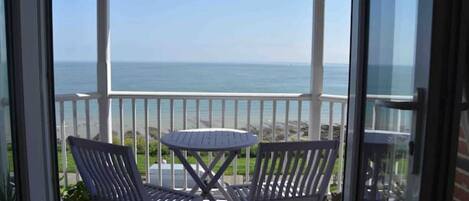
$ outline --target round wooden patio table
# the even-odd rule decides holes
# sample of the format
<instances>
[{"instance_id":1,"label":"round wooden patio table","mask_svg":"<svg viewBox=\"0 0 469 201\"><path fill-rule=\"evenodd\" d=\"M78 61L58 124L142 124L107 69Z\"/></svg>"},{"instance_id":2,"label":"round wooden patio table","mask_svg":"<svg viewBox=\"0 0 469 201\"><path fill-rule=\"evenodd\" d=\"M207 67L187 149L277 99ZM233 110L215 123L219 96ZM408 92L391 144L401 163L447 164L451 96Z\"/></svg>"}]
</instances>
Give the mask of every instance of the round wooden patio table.
<instances>
[{"instance_id":1,"label":"round wooden patio table","mask_svg":"<svg viewBox=\"0 0 469 201\"><path fill-rule=\"evenodd\" d=\"M199 187L202 191L202 196L210 200L216 200L210 191L216 186L227 200L232 200L228 193L224 189L222 183L218 181L238 153L239 154L242 148L248 147L257 144L258 142L257 136L249 132L232 129L215 129L201 129L183 130L169 133L161 138L161 143L169 147L179 159L187 171L193 178L197 185L193 187L191 192L195 193ZM204 173L200 177L192 167L182 153L182 151L186 151L194 157L204 170ZM203 160L199 152L214 152L215 154L214 158L211 163L207 165ZM215 174L213 175L212 171L215 166L220 160L226 151L228 155L225 160ZM203 182L209 176L210 181Z\"/></svg>"}]
</instances>

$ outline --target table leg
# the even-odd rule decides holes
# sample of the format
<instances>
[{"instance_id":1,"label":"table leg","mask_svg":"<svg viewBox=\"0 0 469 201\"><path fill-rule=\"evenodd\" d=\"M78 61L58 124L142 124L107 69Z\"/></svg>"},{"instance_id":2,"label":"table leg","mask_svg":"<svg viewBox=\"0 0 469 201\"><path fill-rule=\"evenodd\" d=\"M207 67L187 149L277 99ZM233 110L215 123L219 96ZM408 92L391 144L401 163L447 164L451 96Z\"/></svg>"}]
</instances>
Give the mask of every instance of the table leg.
<instances>
[{"instance_id":1,"label":"table leg","mask_svg":"<svg viewBox=\"0 0 469 201\"><path fill-rule=\"evenodd\" d=\"M203 194L202 195L212 201L215 201L215 199L211 193L210 192L210 187L209 189L207 184L206 186L203 181L200 179L195 171L184 156L183 155L180 150L176 149L173 149L173 150L175 154L180 160L183 165L196 183L202 190Z\"/></svg>"},{"instance_id":2,"label":"table leg","mask_svg":"<svg viewBox=\"0 0 469 201\"><path fill-rule=\"evenodd\" d=\"M224 152L217 152L214 159L210 164L208 168L207 166L199 155L194 152L191 152L202 167L204 169L204 173L201 178L201 180L204 180L207 176L210 177L211 180L213 180L215 176L212 173L212 171L215 166L221 158L223 156ZM232 201L232 199L230 195L225 191L224 186L217 178L215 185L223 195L228 201ZM197 191L198 187L197 185L195 186L194 186L191 192L191 193L195 193Z\"/></svg>"},{"instance_id":3,"label":"table leg","mask_svg":"<svg viewBox=\"0 0 469 201\"><path fill-rule=\"evenodd\" d=\"M229 166L232 161L238 153L238 151L230 151L230 152L226 160L225 160L220 168L210 182L207 184L207 188L213 188L213 187L218 181L218 180L226 170Z\"/></svg>"},{"instance_id":4,"label":"table leg","mask_svg":"<svg viewBox=\"0 0 469 201\"><path fill-rule=\"evenodd\" d=\"M208 168L205 163L197 152L189 151L189 153L193 155L197 161L202 167L204 170L204 171L203 175L200 177L202 181L203 180L208 176L211 178L214 176L211 171L215 166L221 158L221 157L223 154L223 152L217 152L217 154L211 164L210 164ZM195 193L198 189L198 186L196 185L192 188L191 193Z\"/></svg>"}]
</instances>

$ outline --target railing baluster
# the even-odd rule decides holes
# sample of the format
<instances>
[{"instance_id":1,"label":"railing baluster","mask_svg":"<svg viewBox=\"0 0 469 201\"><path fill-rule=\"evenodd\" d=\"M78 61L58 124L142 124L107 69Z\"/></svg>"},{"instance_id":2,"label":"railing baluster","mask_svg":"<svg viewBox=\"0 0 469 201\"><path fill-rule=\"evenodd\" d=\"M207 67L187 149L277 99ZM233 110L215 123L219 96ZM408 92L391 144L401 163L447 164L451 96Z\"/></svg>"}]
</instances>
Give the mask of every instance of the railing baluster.
<instances>
[{"instance_id":1,"label":"railing baluster","mask_svg":"<svg viewBox=\"0 0 469 201\"><path fill-rule=\"evenodd\" d=\"M200 128L200 100L198 99L196 99L196 128ZM200 168L200 166L198 162L196 162L196 170L197 174L199 174Z\"/></svg>"},{"instance_id":2,"label":"railing baluster","mask_svg":"<svg viewBox=\"0 0 469 201\"><path fill-rule=\"evenodd\" d=\"M297 107L298 111L297 124L297 140L300 141L301 139L301 124L302 108L302 101L300 100L298 100L298 109Z\"/></svg>"},{"instance_id":3,"label":"railing baluster","mask_svg":"<svg viewBox=\"0 0 469 201\"><path fill-rule=\"evenodd\" d=\"M213 124L212 119L213 121L213 113L212 115L213 111L212 112L213 108L213 103L212 99L209 99L209 112L208 110L209 114L208 112L209 120L209 128L212 128Z\"/></svg>"},{"instance_id":4,"label":"railing baluster","mask_svg":"<svg viewBox=\"0 0 469 201\"><path fill-rule=\"evenodd\" d=\"M134 98L132 98L132 125L133 143L133 148L135 160L137 163L138 159L138 149L137 147L138 141L136 127L136 99Z\"/></svg>"},{"instance_id":5,"label":"railing baluster","mask_svg":"<svg viewBox=\"0 0 469 201\"><path fill-rule=\"evenodd\" d=\"M162 185L162 146L160 139L161 139L161 99L157 99L157 123L158 147L158 173L159 185Z\"/></svg>"},{"instance_id":6,"label":"railing baluster","mask_svg":"<svg viewBox=\"0 0 469 201\"><path fill-rule=\"evenodd\" d=\"M196 99L196 128L200 128L200 100L198 99Z\"/></svg>"},{"instance_id":7,"label":"railing baluster","mask_svg":"<svg viewBox=\"0 0 469 201\"><path fill-rule=\"evenodd\" d=\"M62 101L60 101L60 127L61 135L62 143L61 141L62 157L62 168L64 179L64 186L68 186L68 175L67 170L68 166L67 155L67 148L66 143L67 145L66 138L66 133L64 129L65 129L64 110L64 102Z\"/></svg>"},{"instance_id":8,"label":"railing baluster","mask_svg":"<svg viewBox=\"0 0 469 201\"><path fill-rule=\"evenodd\" d=\"M285 103L285 114L284 131L283 136L284 134L284 141L287 142L288 142L289 132L288 126L289 118L289 108L290 104L289 100L286 100ZM288 165L288 161L291 160L291 159L288 154L286 154L284 159L283 163L285 167L284 167L285 169L289 168Z\"/></svg>"},{"instance_id":9,"label":"railing baluster","mask_svg":"<svg viewBox=\"0 0 469 201\"><path fill-rule=\"evenodd\" d=\"M329 101L329 114L328 127L329 125L328 134L328 138L329 140L333 140L333 102L331 101ZM331 180L333 180L332 178L327 186L327 192L330 192L330 183L334 182ZM321 140L321 136L320 134L320 138Z\"/></svg>"},{"instance_id":10,"label":"railing baluster","mask_svg":"<svg viewBox=\"0 0 469 201\"><path fill-rule=\"evenodd\" d=\"M234 128L237 129L238 129L238 109L239 101L236 99L234 102Z\"/></svg>"},{"instance_id":11,"label":"railing baluster","mask_svg":"<svg viewBox=\"0 0 469 201\"><path fill-rule=\"evenodd\" d=\"M85 102L85 117L86 133L86 137L87 139L91 139L91 135L90 120L90 108L89 99L86 99Z\"/></svg>"},{"instance_id":12,"label":"railing baluster","mask_svg":"<svg viewBox=\"0 0 469 201\"><path fill-rule=\"evenodd\" d=\"M333 108L334 104L331 100L329 103L329 129L328 131L329 135L329 139L332 140L333 140Z\"/></svg>"},{"instance_id":13,"label":"railing baluster","mask_svg":"<svg viewBox=\"0 0 469 201\"><path fill-rule=\"evenodd\" d=\"M345 129L345 119L346 113L345 115L346 107L346 103L344 102L342 103L341 104L341 116L340 127L339 150L338 155L339 153L339 158L338 162L339 162L338 185L338 191L341 192L342 192L342 184L343 180L342 173L344 169L344 157Z\"/></svg>"},{"instance_id":14,"label":"railing baluster","mask_svg":"<svg viewBox=\"0 0 469 201\"><path fill-rule=\"evenodd\" d=\"M277 101L275 100L273 100L272 107L272 142L276 142L276 117L277 105Z\"/></svg>"},{"instance_id":15,"label":"railing baluster","mask_svg":"<svg viewBox=\"0 0 469 201\"><path fill-rule=\"evenodd\" d=\"M377 108L375 104L373 104L372 109L372 123L371 127L373 131L374 130L376 129L376 121L377 115L376 117L377 113Z\"/></svg>"},{"instance_id":16,"label":"railing baluster","mask_svg":"<svg viewBox=\"0 0 469 201\"><path fill-rule=\"evenodd\" d=\"M75 137L79 137L78 132L78 128L77 111L77 101L72 101L72 105L73 119L73 133Z\"/></svg>"},{"instance_id":17,"label":"railing baluster","mask_svg":"<svg viewBox=\"0 0 469 201\"><path fill-rule=\"evenodd\" d=\"M183 121L182 119L183 126L183 130L187 129L187 100L185 99L183 99ZM185 191L188 187L188 182L187 171L184 167L184 189ZM183 151L184 157L187 158L187 151Z\"/></svg>"},{"instance_id":18,"label":"railing baluster","mask_svg":"<svg viewBox=\"0 0 469 201\"><path fill-rule=\"evenodd\" d=\"M225 117L226 103L224 98L222 101L222 109L221 114L222 112L222 118L221 127L224 128L225 128Z\"/></svg>"},{"instance_id":19,"label":"railing baluster","mask_svg":"<svg viewBox=\"0 0 469 201\"><path fill-rule=\"evenodd\" d=\"M260 123L259 128L260 126L259 131L259 139L260 137L259 141L261 142L263 141L264 127L263 114L264 116L264 100L261 100L260 103L260 118L259 125Z\"/></svg>"},{"instance_id":20,"label":"railing baluster","mask_svg":"<svg viewBox=\"0 0 469 201\"><path fill-rule=\"evenodd\" d=\"M149 154L150 150L150 143L149 124L148 103L148 99L145 98L144 101L144 112L145 118L144 116L145 126L145 155L146 173L146 182L149 183L150 183L150 159Z\"/></svg>"},{"instance_id":21,"label":"railing baluster","mask_svg":"<svg viewBox=\"0 0 469 201\"><path fill-rule=\"evenodd\" d=\"M225 99L222 99L221 118L222 118L221 121L221 127L224 128L225 128L225 117L226 103ZM221 179L223 185L225 183L224 176L225 174L223 172ZM221 161L225 161L225 154L223 154L222 157Z\"/></svg>"},{"instance_id":22,"label":"railing baluster","mask_svg":"<svg viewBox=\"0 0 469 201\"><path fill-rule=\"evenodd\" d=\"M289 110L290 104L289 100L286 100L285 105L285 117L284 134L285 142L288 142L289 132Z\"/></svg>"},{"instance_id":23,"label":"railing baluster","mask_svg":"<svg viewBox=\"0 0 469 201\"><path fill-rule=\"evenodd\" d=\"M238 129L238 99L236 99L234 103L234 128L237 129ZM235 184L239 183L237 181L237 164L238 156L236 155L233 162L233 173L234 177L233 179L233 183Z\"/></svg>"},{"instance_id":24,"label":"railing baluster","mask_svg":"<svg viewBox=\"0 0 469 201\"><path fill-rule=\"evenodd\" d=\"M121 98L119 98L119 113L120 129L120 141L121 145L123 145L125 144L124 121L124 116L123 103L123 99Z\"/></svg>"},{"instance_id":25,"label":"railing baluster","mask_svg":"<svg viewBox=\"0 0 469 201\"><path fill-rule=\"evenodd\" d=\"M400 132L401 132L402 129L401 128L402 115L401 110L397 110L397 131Z\"/></svg>"},{"instance_id":26,"label":"railing baluster","mask_svg":"<svg viewBox=\"0 0 469 201\"><path fill-rule=\"evenodd\" d=\"M171 185L174 190L175 187L175 174L174 167L175 159L174 152L172 151L170 151L171 155L171 162L172 160L170 167L171 165ZM170 130L171 132L174 131L174 99L170 99Z\"/></svg>"},{"instance_id":27,"label":"railing baluster","mask_svg":"<svg viewBox=\"0 0 469 201\"><path fill-rule=\"evenodd\" d=\"M212 103L213 105L212 100L213 99L209 99L208 102L209 106L208 106L209 108L208 109L209 123L208 121L209 125L208 124L209 128L212 128L212 106L213 108ZM212 152L208 152L208 156L209 164L212 162L213 158Z\"/></svg>"},{"instance_id":28,"label":"railing baluster","mask_svg":"<svg viewBox=\"0 0 469 201\"><path fill-rule=\"evenodd\" d=\"M249 180L250 174L249 176L250 170L250 147L247 147L246 150L246 165L245 163L246 176L245 181L246 183L249 182L250 178ZM246 131L250 132L251 110L251 100L248 100L247 103L247 120Z\"/></svg>"},{"instance_id":29,"label":"railing baluster","mask_svg":"<svg viewBox=\"0 0 469 201\"><path fill-rule=\"evenodd\" d=\"M72 106L73 122L73 133L75 137L79 137L78 130L78 126L77 109L77 101L75 100L73 101L72 102ZM78 182L80 180L80 176L78 171L76 169L75 171L76 181Z\"/></svg>"}]
</instances>

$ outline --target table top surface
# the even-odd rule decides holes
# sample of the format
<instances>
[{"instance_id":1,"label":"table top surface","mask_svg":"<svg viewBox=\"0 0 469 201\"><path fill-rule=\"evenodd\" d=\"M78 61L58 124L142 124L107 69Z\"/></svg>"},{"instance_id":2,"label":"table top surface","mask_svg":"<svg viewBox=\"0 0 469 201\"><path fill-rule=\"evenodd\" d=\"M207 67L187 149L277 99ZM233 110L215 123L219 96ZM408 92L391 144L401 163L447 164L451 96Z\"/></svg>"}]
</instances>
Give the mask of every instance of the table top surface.
<instances>
[{"instance_id":1,"label":"table top surface","mask_svg":"<svg viewBox=\"0 0 469 201\"><path fill-rule=\"evenodd\" d=\"M389 131L377 130L365 130L364 141L365 143L370 144L396 144L403 143L407 144L407 142L410 138L410 133L400 132Z\"/></svg>"},{"instance_id":2,"label":"table top surface","mask_svg":"<svg viewBox=\"0 0 469 201\"><path fill-rule=\"evenodd\" d=\"M193 151L231 151L238 150L242 148L254 145L258 143L258 139L256 135L246 131L231 129L194 129L192 130L183 130L174 132L167 134L161 138L161 143L169 147L169 148L186 150Z\"/></svg>"}]
</instances>

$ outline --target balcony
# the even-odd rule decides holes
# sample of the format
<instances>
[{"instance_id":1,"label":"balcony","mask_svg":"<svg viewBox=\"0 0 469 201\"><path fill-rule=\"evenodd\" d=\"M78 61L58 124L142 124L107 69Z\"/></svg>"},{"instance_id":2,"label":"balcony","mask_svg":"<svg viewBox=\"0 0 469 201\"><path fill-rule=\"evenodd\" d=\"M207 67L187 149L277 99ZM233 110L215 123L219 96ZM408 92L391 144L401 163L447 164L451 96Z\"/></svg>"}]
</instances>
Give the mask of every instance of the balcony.
<instances>
[{"instance_id":1,"label":"balcony","mask_svg":"<svg viewBox=\"0 0 469 201\"><path fill-rule=\"evenodd\" d=\"M73 184L80 179L68 149L68 145L61 140L69 136L76 136L90 139L103 140L117 144L128 145L134 150L139 169L146 182L186 190L192 187L190 176L180 167L180 163L168 149L160 144L158 139L170 131L195 128L210 128L214 127L239 129L253 132L264 142L282 142L308 140L323 140L332 139L340 141L340 150L331 181L329 187L329 193L341 192L344 154L347 102L347 96L323 94L314 100L321 103L322 107L321 111L311 111L310 105L313 100L311 94L291 93L217 93L195 92L150 92L128 91L112 91L107 99L110 104L111 118L110 125L91 122L99 116L98 100L101 96L97 93L81 93L56 95L58 146L59 144L59 163L63 185ZM224 183L235 184L240 184L248 182L254 168L255 148L247 148L234 161L222 179ZM405 115L397 111L393 127L385 130L400 132L408 130L405 126L400 124ZM372 106L373 118L366 123L366 127L371 130L379 129L380 125L376 118L379 108ZM371 100L405 100L411 97L373 95ZM98 132L103 127L107 127L112 130L112 135L102 135ZM207 160L212 160L213 156L209 153L205 156ZM314 127L313 122L321 122L318 126ZM195 167L199 169L198 164L193 159ZM311 118L319 118L320 121L315 121Z\"/></svg>"},{"instance_id":2,"label":"balcony","mask_svg":"<svg viewBox=\"0 0 469 201\"><path fill-rule=\"evenodd\" d=\"M340 140L340 146L332 177L328 186L328 196L342 192L344 165L346 131L347 125L347 96L323 93L324 67L323 63L324 1L314 1L313 14L313 34L310 91L306 93L251 93L203 92L115 91L111 90L111 76L109 13L109 1L98 1L97 57L97 91L69 94L56 94L56 109L60 176L62 177L61 184L65 186L76 183L80 178L70 154L68 146L64 141L68 136L74 136L130 146L134 151L137 164L145 182L169 187L175 189L187 190L191 188L191 178L171 151L160 143L159 138L172 131L197 128L228 128L244 130L255 133L262 142L283 142L313 140ZM382 130L389 132L408 132L410 128L403 123L410 116L397 111L385 111L392 120L380 121L380 109L373 102L377 100L408 100L413 97L402 96L372 95L367 98L371 103L367 109L372 115L365 123L366 129L373 131ZM222 177L222 183L241 184L249 182L254 169L256 147L247 148L236 158ZM392 184L396 175L402 175L406 164L395 162L396 166L390 175L388 184ZM198 171L202 169L193 158L188 158ZM202 158L210 162L213 158L213 154L209 153ZM393 162L400 160L399 156L392 156Z\"/></svg>"}]
</instances>

